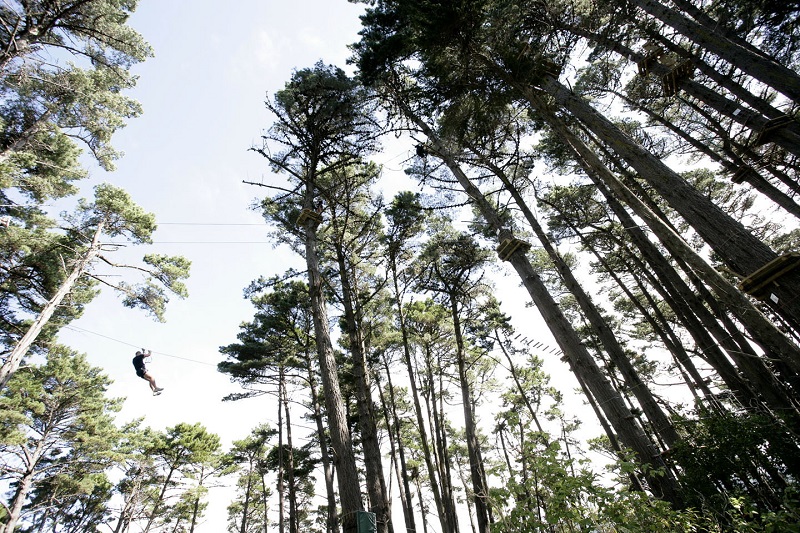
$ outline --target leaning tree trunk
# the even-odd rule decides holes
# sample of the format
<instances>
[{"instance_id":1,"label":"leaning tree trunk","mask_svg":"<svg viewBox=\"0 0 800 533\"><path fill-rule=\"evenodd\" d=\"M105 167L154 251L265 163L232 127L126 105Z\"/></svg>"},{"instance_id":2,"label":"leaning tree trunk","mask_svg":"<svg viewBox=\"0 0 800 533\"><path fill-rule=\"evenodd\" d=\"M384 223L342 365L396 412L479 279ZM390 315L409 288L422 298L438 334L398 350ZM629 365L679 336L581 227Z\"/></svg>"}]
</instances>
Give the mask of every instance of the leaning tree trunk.
<instances>
[{"instance_id":1,"label":"leaning tree trunk","mask_svg":"<svg viewBox=\"0 0 800 533\"><path fill-rule=\"evenodd\" d=\"M22 360L28 352L31 346L55 312L57 308L92 261L96 258L100 251L100 240L106 221L102 220L96 228L89 248L78 261L71 272L59 287L57 291L45 305L36 319L13 349L0 369L0 390L2 390L20 366Z\"/></svg>"},{"instance_id":2,"label":"leaning tree trunk","mask_svg":"<svg viewBox=\"0 0 800 533\"><path fill-rule=\"evenodd\" d=\"M732 270L744 278L776 258L777 254L745 228L742 224L731 217L652 154L634 142L620 129L551 76L547 76L541 86L553 97L556 103L575 117L597 137L601 139L659 193L697 232ZM774 292L781 305L775 310L795 324L800 324L800 272L796 271L775 288ZM534 108L545 116L554 129L560 127L552 123L562 122L555 118L542 98L530 86L518 87Z\"/></svg>"},{"instance_id":3,"label":"leaning tree trunk","mask_svg":"<svg viewBox=\"0 0 800 533\"><path fill-rule=\"evenodd\" d=\"M660 124L675 135L682 141L721 166L728 172L733 173L746 164L740 155L736 154L729 146L733 141L716 121L716 128L706 127L724 139L720 143L724 146L719 149L724 153L718 153L712 149L710 145L695 138L687 131L660 114L616 91L608 91L613 95L624 100L625 104L646 114L651 120ZM800 206L794 198L774 185L757 170L753 168L752 172L744 172L741 179L748 183L757 191L782 208L788 213L800 219ZM698 108L691 106L699 112ZM711 119L705 115L706 120Z\"/></svg>"},{"instance_id":4,"label":"leaning tree trunk","mask_svg":"<svg viewBox=\"0 0 800 533\"><path fill-rule=\"evenodd\" d=\"M548 123L592 168L612 192L634 210L648 225L654 233L675 256L683 259L698 273L703 275L704 280L761 344L771 350L796 372L800 369L800 350L745 297L702 258L670 227L613 175L584 143L580 141L531 89L528 93L529 100ZM595 126L604 125L593 133L606 141L613 140L614 149L633 167L639 160L634 154L651 161L636 170L679 211L683 210L683 215L693 217L705 233L712 234L717 246L709 243L721 256L726 255L741 267L746 261L754 271L776 255L769 248L663 164L651 154L632 142L606 118L572 96L562 94L569 102L566 106L579 108ZM800 312L800 297L796 302L783 300L786 313ZM783 286L783 296L800 291L799 286ZM556 85L568 93L565 88L552 79L547 85ZM754 255L761 258L753 261ZM720 227L710 227L718 223Z\"/></svg>"},{"instance_id":5,"label":"leaning tree trunk","mask_svg":"<svg viewBox=\"0 0 800 533\"><path fill-rule=\"evenodd\" d=\"M800 102L800 77L795 71L724 36L719 32L705 27L680 13L654 0L630 0L631 4L678 31L700 47L718 56L748 75L774 88L796 102Z\"/></svg>"},{"instance_id":6,"label":"leaning tree trunk","mask_svg":"<svg viewBox=\"0 0 800 533\"><path fill-rule=\"evenodd\" d=\"M716 299L709 297L702 299L692 290L659 250L648 238L587 162L575 151L576 158L586 165L584 169L606 199L608 205L626 229L636 247L641 253L651 272L658 279L653 284L667 300L700 349L701 357L714 367L729 387L737 396L743 405L760 404L755 395L754 390L765 396L774 410L790 415L785 409L787 405L783 393L771 394L775 386L772 374L754 354L742 353L743 347L737 344L729 332L724 329L717 318L705 305L715 306L717 314L721 320L727 313ZM730 362L728 357L736 362L738 369L753 384L754 388L745 382ZM677 259L679 266L685 263ZM692 269L684 268L688 273ZM724 354L719 346L726 350Z\"/></svg>"},{"instance_id":7,"label":"leaning tree trunk","mask_svg":"<svg viewBox=\"0 0 800 533\"><path fill-rule=\"evenodd\" d=\"M19 480L16 485L10 505L7 508L8 513L5 525L0 524L0 533L14 533L15 530L21 516L24 505L31 491L34 487L34 477L36 466L39 462L44 451L42 444L45 438L41 438L38 445L32 453L28 455L26 451L26 472Z\"/></svg>"},{"instance_id":8,"label":"leaning tree trunk","mask_svg":"<svg viewBox=\"0 0 800 533\"><path fill-rule=\"evenodd\" d=\"M677 87L689 95L731 120L754 132L758 132L768 125L770 119L782 117L783 113L774 107L766 100L750 93L731 81L728 76L719 73L710 67L706 68L700 63L700 71L730 91L737 98L731 99L689 77L682 77L675 80ZM596 43L638 64L645 59L645 54L634 51L619 40L611 39L604 35L592 32L578 26L570 26L567 30ZM793 120L772 133L770 140L790 152L797 153L800 132L800 124ZM671 68L656 62L647 66L647 72L662 78L670 74Z\"/></svg>"},{"instance_id":9,"label":"leaning tree trunk","mask_svg":"<svg viewBox=\"0 0 800 533\"><path fill-rule=\"evenodd\" d=\"M627 387L631 390L654 429L669 447L679 440L677 430L658 404L653 395L636 370L610 327L579 282L570 268L552 244L523 197L501 169L487 161L483 161L501 181L517 205L555 267L565 286L574 297L595 335L612 362L619 370Z\"/></svg>"}]
</instances>

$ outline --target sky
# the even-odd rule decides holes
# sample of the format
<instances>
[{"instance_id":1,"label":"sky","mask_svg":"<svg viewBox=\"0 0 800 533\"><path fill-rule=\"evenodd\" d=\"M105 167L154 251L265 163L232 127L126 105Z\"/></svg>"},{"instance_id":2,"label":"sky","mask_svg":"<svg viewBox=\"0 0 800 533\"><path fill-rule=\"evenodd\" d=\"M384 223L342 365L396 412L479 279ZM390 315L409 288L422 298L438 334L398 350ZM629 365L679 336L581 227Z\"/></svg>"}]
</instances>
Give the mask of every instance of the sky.
<instances>
[{"instance_id":1,"label":"sky","mask_svg":"<svg viewBox=\"0 0 800 533\"><path fill-rule=\"evenodd\" d=\"M263 157L248 149L260 143L260 135L273 122L263 102L284 86L294 70L313 66L318 60L347 69L348 45L357 40L362 6L342 0L237 0L224 4L210 0L143 0L129 22L154 48L156 56L133 68L139 83L128 95L142 103L144 112L115 135L112 145L125 153L110 174L93 165L90 178L81 185L88 198L94 185L105 181L126 189L138 205L155 214L159 225L151 246L122 247L109 258L134 262L147 253L186 256L192 263L188 299L173 298L167 307L165 324L156 322L140 310L126 309L113 291L105 290L87 307L83 316L61 332L59 341L87 355L91 364L102 367L114 381L108 395L127 398L118 417L120 423L143 416L145 425L161 430L182 422L203 424L209 431L219 434L226 449L232 440L244 438L256 424L275 421L271 398L265 397L236 402L221 402L223 396L241 390L216 370L220 346L235 343L240 323L252 319L253 311L242 290L257 277L277 275L292 267L303 268L303 259L270 243L266 224L250 205L268 190L244 183L274 180ZM517 281L500 273L497 292L517 326L530 336L554 344L534 309L526 307ZM209 509L197 533L225 532L226 508L231 498L229 488L212 489ZM390 190L414 187L402 174L401 162L411 155L409 147L386 148L384 180ZM135 375L131 361L137 348L148 348L154 353L148 368L164 391L160 397L152 396L146 382ZM575 381L559 383L562 388L576 387Z\"/></svg>"}]
</instances>

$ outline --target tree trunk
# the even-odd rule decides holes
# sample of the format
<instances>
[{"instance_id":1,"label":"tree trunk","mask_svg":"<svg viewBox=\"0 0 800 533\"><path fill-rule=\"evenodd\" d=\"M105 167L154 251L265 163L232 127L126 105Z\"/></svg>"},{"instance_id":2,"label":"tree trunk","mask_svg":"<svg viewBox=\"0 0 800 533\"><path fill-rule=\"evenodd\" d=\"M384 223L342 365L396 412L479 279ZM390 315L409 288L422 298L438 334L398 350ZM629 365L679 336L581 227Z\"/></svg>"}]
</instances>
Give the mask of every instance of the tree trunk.
<instances>
[{"instance_id":1,"label":"tree trunk","mask_svg":"<svg viewBox=\"0 0 800 533\"><path fill-rule=\"evenodd\" d=\"M18 481L10 506L8 506L8 514L5 525L0 524L0 533L13 533L21 516L23 507L28 496L34 485L34 479L35 467L38 462L41 452L37 449L30 458L25 475Z\"/></svg>"},{"instance_id":2,"label":"tree trunk","mask_svg":"<svg viewBox=\"0 0 800 533\"><path fill-rule=\"evenodd\" d=\"M306 238L305 249L309 283L309 290L317 348L331 442L334 452L333 462L336 469L342 513L342 529L344 533L357 533L356 512L362 510L359 480L342 396L337 371L338 366L334 354L328 326L328 319L326 303L323 291L317 249L317 236L313 221L309 220L306 224ZM307 203L311 205L310 197Z\"/></svg>"},{"instance_id":3,"label":"tree trunk","mask_svg":"<svg viewBox=\"0 0 800 533\"><path fill-rule=\"evenodd\" d=\"M277 450L278 460L277 485L278 499L278 533L285 533L286 519L285 504L286 500L285 489L285 476L286 468L284 458L283 425L283 399L285 382L283 365L279 367L278 386L278 391L277 414L278 438Z\"/></svg>"},{"instance_id":4,"label":"tree trunk","mask_svg":"<svg viewBox=\"0 0 800 533\"><path fill-rule=\"evenodd\" d=\"M655 234L676 257L680 257L703 275L704 280L748 328L752 335L777 355L796 371L800 369L800 350L779 330L756 309L748 299L699 256L674 230L667 225L609 171L603 166L598 157L563 124L533 92L528 91L529 99L550 125L592 168L614 194L624 201L645 221ZM676 210L683 210L690 216L695 215L702 219L695 228L712 231L718 246L708 243L722 256L734 257L740 266L746 261L755 270L775 256L773 252L735 221L647 152L625 138L623 133L587 105L562 94L571 102L568 106L580 107L594 122L601 122L611 129L601 128L593 132L608 142L613 135L623 135L612 144L618 155L630 151L631 160L622 155L635 169L641 159L633 156L634 152L651 162L636 171L663 195ZM787 303L784 310L791 314L800 310L800 297L795 303ZM789 293L800 291L799 287L785 287ZM754 256L762 257L753 263ZM707 211L701 214L703 205ZM711 216L712 212L720 216ZM718 223L718 227L710 228Z\"/></svg>"},{"instance_id":5,"label":"tree trunk","mask_svg":"<svg viewBox=\"0 0 800 533\"><path fill-rule=\"evenodd\" d=\"M299 533L300 528L297 495L297 482L295 476L295 468L294 449L292 435L292 429L288 395L286 389L284 368L281 366L281 378L284 382L282 403L285 417L286 439L288 454L286 458L286 475L288 487L289 511L289 529L290 533Z\"/></svg>"},{"instance_id":6,"label":"tree trunk","mask_svg":"<svg viewBox=\"0 0 800 533\"><path fill-rule=\"evenodd\" d=\"M384 356L384 368L386 373L389 398L389 404L384 403L383 408L386 414L387 427L391 429L394 434L394 438L390 438L390 443L392 447L392 454L397 453L398 461L398 481L401 485L400 490L406 533L416 533L415 519L413 510L412 495L409 479L409 474L405 454L405 446L402 439L401 430L401 421L398 413L394 389L388 360Z\"/></svg>"},{"instance_id":7,"label":"tree trunk","mask_svg":"<svg viewBox=\"0 0 800 533\"><path fill-rule=\"evenodd\" d=\"M56 292L42 309L39 315L13 349L0 369L0 390L2 390L19 367L21 362L40 333L64 298L70 291L75 283L85 271L90 263L95 259L100 250L100 240L106 221L101 221L95 231L89 248L78 261L72 271L59 287Z\"/></svg>"},{"instance_id":8,"label":"tree trunk","mask_svg":"<svg viewBox=\"0 0 800 533\"><path fill-rule=\"evenodd\" d=\"M746 165L745 161L731 150L722 149L725 155L718 153L711 149L710 145L695 138L689 133L663 116L640 104L617 91L609 91L609 93L625 101L625 104L644 113L652 120L658 123L681 139L682 141L720 165L729 173L733 173ZM800 218L800 205L789 195L771 183L755 169L751 172L744 172L741 179L748 183L756 190L795 217ZM721 127L715 128L708 127L722 138L722 144L726 145L734 141L727 136Z\"/></svg>"},{"instance_id":9,"label":"tree trunk","mask_svg":"<svg viewBox=\"0 0 800 533\"><path fill-rule=\"evenodd\" d=\"M167 489L175 470L172 466L161 486L161 489L150 513L149 514L147 523L143 530L143 533L148 533L153 524L158 516L158 512L161 510L161 505L164 501Z\"/></svg>"},{"instance_id":10,"label":"tree trunk","mask_svg":"<svg viewBox=\"0 0 800 533\"><path fill-rule=\"evenodd\" d=\"M324 430L323 419L321 408L318 400L319 396L317 389L316 381L312 367L309 364L308 371L308 380L311 393L313 416L320 446L320 452L323 468L325 481L327 502L327 533L335 533L338 529L338 514L336 502L336 496L334 484L334 473L332 469L332 462L328 450L328 440Z\"/></svg>"},{"instance_id":11,"label":"tree trunk","mask_svg":"<svg viewBox=\"0 0 800 533\"><path fill-rule=\"evenodd\" d=\"M724 37L721 33L707 28L677 12L654 0L630 0L632 4L681 33L697 45L725 60L750 76L769 85L785 95L795 102L800 102L800 76L794 71L767 57Z\"/></svg>"},{"instance_id":12,"label":"tree trunk","mask_svg":"<svg viewBox=\"0 0 800 533\"><path fill-rule=\"evenodd\" d=\"M371 505L369 510L376 514L377 533L390 533L390 515L382 463L382 455L379 444L374 407L371 391L370 376L366 359L361 324L361 312L354 300L354 290L351 269L346 260L341 245L335 245L341 285L345 323L353 367L353 377L356 384L355 388L359 418L359 425L366 472L367 490Z\"/></svg>"},{"instance_id":13,"label":"tree trunk","mask_svg":"<svg viewBox=\"0 0 800 533\"><path fill-rule=\"evenodd\" d=\"M450 467L451 463L449 455L447 440L445 408L443 404L444 388L441 382L443 378L443 373L439 372L434 377L433 368L433 355L429 347L425 347L425 376L428 386L426 401L432 436L435 459L435 466L441 486L442 500L448 523L457 532L459 528L458 517L456 509L454 491ZM441 368L441 361L437 359L437 364ZM439 383L435 382L438 377Z\"/></svg>"},{"instance_id":14,"label":"tree trunk","mask_svg":"<svg viewBox=\"0 0 800 533\"><path fill-rule=\"evenodd\" d=\"M627 386L631 390L656 431L670 447L680 439L675 428L656 401L648 387L641 379L614 333L598 310L569 267L552 244L541 226L516 187L510 182L501 169L494 165L489 164L494 174L502 181L506 191L511 195L555 267L564 284L575 299L601 345L613 363L619 370Z\"/></svg>"},{"instance_id":15,"label":"tree trunk","mask_svg":"<svg viewBox=\"0 0 800 533\"><path fill-rule=\"evenodd\" d=\"M240 524L239 533L247 533L248 517L252 483L253 465L252 457L248 468L247 481L245 489L245 495L243 504L242 519Z\"/></svg>"},{"instance_id":16,"label":"tree trunk","mask_svg":"<svg viewBox=\"0 0 800 533\"><path fill-rule=\"evenodd\" d=\"M489 498L488 484L486 478L480 446L477 435L474 409L470 383L467 371L466 357L459 313L458 299L456 294L450 292L450 309L453 321L458 371L462 400L462 405L465 422L465 433L471 477L478 533L489 533L492 522L492 513Z\"/></svg>"},{"instance_id":17,"label":"tree trunk","mask_svg":"<svg viewBox=\"0 0 800 533\"><path fill-rule=\"evenodd\" d=\"M431 481L431 491L433 495L443 533L456 533L457 529L451 522L449 513L445 510L439 477L433 461L419 395L415 373L412 365L410 345L405 320L398 282L397 265L392 256L390 263L395 297L403 347L403 359L406 369L416 417L417 427L420 437L420 442L429 477Z\"/></svg>"}]
</instances>

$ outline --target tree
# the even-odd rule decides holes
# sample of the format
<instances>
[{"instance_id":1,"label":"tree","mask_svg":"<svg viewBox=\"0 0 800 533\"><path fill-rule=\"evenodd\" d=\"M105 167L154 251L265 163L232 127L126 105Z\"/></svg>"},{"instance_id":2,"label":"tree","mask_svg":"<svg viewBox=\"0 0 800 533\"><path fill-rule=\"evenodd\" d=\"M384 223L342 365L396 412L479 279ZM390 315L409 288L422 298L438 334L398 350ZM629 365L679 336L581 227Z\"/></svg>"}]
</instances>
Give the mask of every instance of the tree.
<instances>
[{"instance_id":1,"label":"tree","mask_svg":"<svg viewBox=\"0 0 800 533\"><path fill-rule=\"evenodd\" d=\"M318 370L312 355L314 340L312 334L312 319L307 285L299 281L271 280L260 279L253 283L246 291L257 310L253 322L242 324L242 331L238 335L239 343L226 346L219 350L231 359L221 362L217 369L231 375L233 380L240 382L247 392L229 396L228 399L240 399L264 393L275 394L277 398L279 446L283 445L284 426L288 445L291 440L291 424L288 398L298 386L307 390L307 405L317 426L317 435L325 476L328 499L328 520L332 530L338 521L331 464L316 385ZM297 516L292 483L289 479L290 529L300 527L292 518ZM278 490L281 501L281 518L283 518L283 472L293 475L291 465L281 471ZM289 449L287 462L291 464L293 450Z\"/></svg>"},{"instance_id":2,"label":"tree","mask_svg":"<svg viewBox=\"0 0 800 533\"><path fill-rule=\"evenodd\" d=\"M467 353L462 322L470 301L474 299L481 286L482 268L488 259L488 253L468 236L460 233L460 235L436 235L427 245L422 255L423 259L417 283L419 289L441 294L449 310L453 326L456 348L456 359L464 413L466 437L474 501L479 533L488 533L492 519L487 478L478 439L472 386L467 372Z\"/></svg>"},{"instance_id":3,"label":"tree","mask_svg":"<svg viewBox=\"0 0 800 533\"><path fill-rule=\"evenodd\" d=\"M147 514L147 501L151 494L156 491L160 482L159 475L154 459L149 453L161 437L160 433L149 428L141 428L141 418L124 425L121 429L119 448L122 458L120 465L121 474L113 490L115 496L120 499L121 503L115 517L114 533L129 533L132 524L145 519Z\"/></svg>"},{"instance_id":4,"label":"tree","mask_svg":"<svg viewBox=\"0 0 800 533\"><path fill-rule=\"evenodd\" d=\"M181 478L185 478L189 472L210 465L220 447L219 435L209 432L200 424L180 423L170 428L155 441L152 448L147 452L154 458L156 467L160 474L160 485L152 500L148 502L146 521L143 527L143 532L148 532L159 523L181 522L196 521L197 506L199 494L188 494L189 500L185 499L187 495L186 490L178 490L177 496L174 492ZM181 501L189 503L181 505Z\"/></svg>"},{"instance_id":5,"label":"tree","mask_svg":"<svg viewBox=\"0 0 800 533\"><path fill-rule=\"evenodd\" d=\"M30 507L37 504L48 507L55 501L83 493L87 506L92 496L108 495L104 471L118 460L115 448L119 433L113 422L113 413L120 409L120 399L109 399L104 395L111 380L98 369L89 365L84 357L62 346L54 346L45 364L31 367L29 371L16 374L0 396L2 407L0 418L0 454L3 458L2 477L12 480L12 493L8 504L4 506L7 511L6 523L0 527L3 533L12 533L26 512L41 512L42 508ZM68 517L50 516L54 522L67 521ZM105 501L98 501L100 516L104 513ZM72 489L60 494L63 486L73 483ZM38 490L37 497L29 503L28 498Z\"/></svg>"},{"instance_id":6,"label":"tree","mask_svg":"<svg viewBox=\"0 0 800 533\"><path fill-rule=\"evenodd\" d=\"M75 138L85 143L102 166L107 169L113 168L112 161L120 155L108 144L115 130L124 126L124 119L138 116L142 112L138 103L121 95L121 91L134 87L136 79L129 71L130 67L153 55L152 49L139 34L125 23L137 6L139 0L73 0L65 2L46 0L32 3L15 0L4 4L0 10L0 87L5 96L3 130L4 141L0 145L0 160L8 158L10 153L36 153L35 146L42 132ZM60 57L71 58L79 63L62 64ZM87 69L80 68L80 63L92 67Z\"/></svg>"},{"instance_id":7,"label":"tree","mask_svg":"<svg viewBox=\"0 0 800 533\"><path fill-rule=\"evenodd\" d=\"M628 136L624 131L559 81L560 67L570 47L561 45L559 38L569 39L567 35L554 31L552 20L536 17L536 10L526 11L524 6L512 4L494 10L479 2L466 2L461 9L441 10L426 1L412 3L379 2L364 18L367 27L357 48L363 78L370 83L390 72L405 60L413 58L421 62L425 69L416 69L416 75L425 79L419 83L444 106L448 102L478 95L490 105L504 105L511 101L524 101L551 125L566 119L551 114L562 111L593 135L594 142L615 154L621 163L632 169L671 205L738 276L746 277L777 258L775 251L694 188L658 158ZM798 300L794 292L793 272L772 292L781 304L774 306L776 312L792 324L797 324L800 311L792 307ZM771 336L784 346L779 349L789 364L797 367L797 353L773 331Z\"/></svg>"},{"instance_id":8,"label":"tree","mask_svg":"<svg viewBox=\"0 0 800 533\"><path fill-rule=\"evenodd\" d=\"M320 63L312 69L299 70L267 106L277 118L264 140L264 146L256 150L267 159L275 172L288 174L290 187L277 197L264 201L265 215L279 223L282 230L297 241L306 259L312 313L331 441L333 446L345 533L351 533L356 528L355 513L362 508L356 468L328 325L327 309L320 267L317 230L320 217L312 215L320 205L320 187L326 176L352 165L373 149L375 132L373 119L363 89L338 68L324 66Z\"/></svg>"},{"instance_id":9,"label":"tree","mask_svg":"<svg viewBox=\"0 0 800 533\"><path fill-rule=\"evenodd\" d=\"M238 492L237 497L228 507L229 517L229 532L234 533L245 533L268 530L268 507L267 503L270 492L265 480L266 468L266 460L269 449L266 442L277 432L266 425L260 425L253 429L250 435L244 439L233 442L233 446L228 455L228 460L242 469L237 481Z\"/></svg>"},{"instance_id":10,"label":"tree","mask_svg":"<svg viewBox=\"0 0 800 533\"><path fill-rule=\"evenodd\" d=\"M338 285L332 292L332 296L340 303L343 313L342 321L347 340L346 344L352 369L354 394L359 417L358 426L366 473L367 491L370 504L368 510L375 513L378 532L393 531L380 446L374 402L372 395L372 370L368 350L372 326L368 313L370 307L375 307L383 282L374 272L374 264L378 261L381 252L377 245L380 232L380 216L382 201L369 202L371 196L369 188L378 178L378 169L373 165L345 167L321 179L320 184L325 191L323 196L328 204L328 231L324 234L323 247L329 253L322 255L336 272Z\"/></svg>"},{"instance_id":11,"label":"tree","mask_svg":"<svg viewBox=\"0 0 800 533\"><path fill-rule=\"evenodd\" d=\"M666 465L618 392L612 385L588 351L577 332L561 310L527 257L525 246L514 246L510 252L503 255L503 259L511 263L565 355L566 360L588 395L593 395L612 425L605 429L612 440L616 439L611 433L611 427L618 432L623 445L634 451L642 465L649 465L648 481L655 493L674 503L679 501L676 480L669 474L661 475ZM403 94L394 87L393 101L404 113L428 138L432 151L441 158L480 213L487 225L487 232L495 234L500 244L515 241L507 221L472 182L457 162L447 142L439 137L436 132L413 111Z\"/></svg>"}]
</instances>

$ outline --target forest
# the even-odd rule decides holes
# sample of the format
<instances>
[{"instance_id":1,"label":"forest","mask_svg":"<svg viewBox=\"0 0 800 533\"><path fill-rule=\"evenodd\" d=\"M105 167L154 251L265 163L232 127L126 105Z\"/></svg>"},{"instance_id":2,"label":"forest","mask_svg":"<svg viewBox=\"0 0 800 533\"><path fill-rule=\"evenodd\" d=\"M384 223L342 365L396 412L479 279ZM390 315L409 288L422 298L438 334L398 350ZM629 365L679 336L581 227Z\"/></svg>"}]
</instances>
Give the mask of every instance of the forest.
<instances>
[{"instance_id":1,"label":"forest","mask_svg":"<svg viewBox=\"0 0 800 533\"><path fill-rule=\"evenodd\" d=\"M381 533L646 532L800 532L800 120L800 3L765 0L553 0L349 0L365 7L347 65L300 65L265 103L272 119L251 149L275 180L253 184L272 244L291 250L303 266L253 280L243 291L255 311L219 350L216 370L238 386L225 400L246 406L254 397L271 397L274 410L252 423L230 447L202 423L181 423L162 430L115 418L125 400L108 395L111 377L57 337L103 291L117 293L122 304L163 322L169 300L187 298L191 262L184 256L147 253L138 262L117 259L121 241L148 248L158 222L121 187L110 183L95 186L93 199L78 199L78 183L88 176L85 158L110 171L122 154L111 145L114 134L143 110L128 93L138 82L131 69L155 51L128 22L138 0L7 0L0 8L0 532L200 532L211 487L229 485L228 531ZM401 166L417 188L385 196L384 148L397 141L412 147ZM548 331L520 328L503 303L514 298L536 310ZM571 379L552 379L544 363L560 365ZM496 288L498 275L514 279L514 294ZM583 416L565 402L566 393L580 395ZM72 208L59 216L47 208L54 199ZM98 275L98 265L123 276Z\"/></svg>"}]
</instances>

